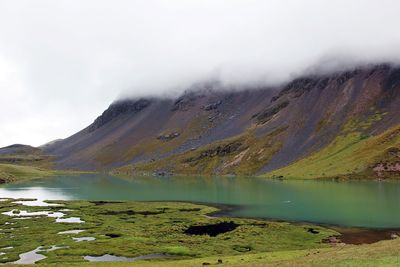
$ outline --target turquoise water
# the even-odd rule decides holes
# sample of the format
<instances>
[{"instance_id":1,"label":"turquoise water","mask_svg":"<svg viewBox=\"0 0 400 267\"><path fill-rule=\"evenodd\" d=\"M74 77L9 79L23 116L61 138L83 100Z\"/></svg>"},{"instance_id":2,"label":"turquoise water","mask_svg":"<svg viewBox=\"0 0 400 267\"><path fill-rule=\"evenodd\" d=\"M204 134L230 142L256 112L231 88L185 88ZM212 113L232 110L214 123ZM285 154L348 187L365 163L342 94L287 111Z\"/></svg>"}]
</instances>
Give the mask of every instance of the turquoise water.
<instances>
[{"instance_id":1,"label":"turquoise water","mask_svg":"<svg viewBox=\"0 0 400 267\"><path fill-rule=\"evenodd\" d=\"M311 222L316 223L377 228L400 228L400 182L392 181L351 181L341 182L316 180L290 181L269 180L254 178L247 178L217 177L213 178L195 177L138 177L134 179L124 179L111 176L90 174L78 176L61 176L53 178L45 178L23 183L3 185L0 188L0 198L37 198L43 200L70 200L74 199L91 200L125 200L148 201L189 201L237 205L241 206L228 212L232 216L256 217L282 220Z\"/></svg>"}]
</instances>

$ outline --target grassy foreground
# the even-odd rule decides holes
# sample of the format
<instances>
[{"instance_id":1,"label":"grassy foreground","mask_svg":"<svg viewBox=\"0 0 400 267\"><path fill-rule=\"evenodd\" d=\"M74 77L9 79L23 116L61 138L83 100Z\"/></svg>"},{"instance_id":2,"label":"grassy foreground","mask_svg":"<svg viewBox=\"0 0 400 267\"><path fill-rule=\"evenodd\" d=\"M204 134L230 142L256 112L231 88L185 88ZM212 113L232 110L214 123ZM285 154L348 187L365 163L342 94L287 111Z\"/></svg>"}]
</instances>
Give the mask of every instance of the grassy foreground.
<instances>
[{"instance_id":1,"label":"grassy foreground","mask_svg":"<svg viewBox=\"0 0 400 267\"><path fill-rule=\"evenodd\" d=\"M189 203L126 202L117 203L77 201L63 202L65 206L57 207L24 207L9 200L0 202L0 252L7 253L0 256L0 262L5 263L19 260L19 254L33 250L40 246L49 247L55 245L63 248L43 254L49 257L39 263L57 264L74 263L83 264L85 255L98 256L106 254L129 257L159 253L169 254L167 258L158 260L166 264L172 261L188 260L196 264L199 259L213 257L225 261L229 258L240 260L244 256L251 257L257 253L270 252L278 253L279 257L291 257L293 251L301 251L296 254L318 248L329 248L331 245L322 242L322 240L338 233L332 230L321 227L309 225L298 225L281 222L269 222L250 219L228 218L212 218L205 215L218 209ZM29 219L17 219L1 213L12 210L41 211L46 210L55 212L60 211L65 213L65 217L79 217L85 223L55 223L56 219L45 216L33 216ZM212 227L221 223L227 223L237 227L218 231L216 235L203 233L193 234L185 232L193 226L203 226ZM94 241L75 242L72 237L95 237ZM57 234L58 232L75 229L86 230L78 234ZM9 250L2 250L8 247L14 247Z\"/></svg>"},{"instance_id":2,"label":"grassy foreground","mask_svg":"<svg viewBox=\"0 0 400 267\"><path fill-rule=\"evenodd\" d=\"M268 222L259 220L235 218L210 218L206 214L218 210L215 208L187 203L143 202L99 202L77 201L60 202L64 206L52 207L25 207L8 200L0 202L0 253L0 262L6 264L19 259L18 255L32 250L40 246L49 247L55 245L62 247L58 250L41 253L48 257L38 262L39 265L50 266L199 266L209 265L230 266L397 266L400 262L400 239L380 242L368 245L359 245L329 244L322 242L326 237L339 234L334 231L326 228L303 224L303 225L280 222ZM20 220L1 213L13 210L65 212L65 217L79 217L85 223L56 223L54 218L43 216L33 216L29 219ZM168 257L144 261L91 263L85 261L83 257L87 255L98 256L109 254L117 256L132 257L154 253L167 253ZM211 226L224 222L236 224L236 228L213 236L209 234L193 235L185 232L193 226ZM96 237L94 241L74 242L75 237ZM77 229L86 230L78 234L58 234L58 232Z\"/></svg>"},{"instance_id":3,"label":"grassy foreground","mask_svg":"<svg viewBox=\"0 0 400 267\"><path fill-rule=\"evenodd\" d=\"M397 266L400 262L400 239L380 242L368 245L359 245L329 244L322 242L327 237L339 234L332 230L310 225L298 225L281 222L271 222L249 219L227 218L211 218L206 215L217 208L185 203L129 202L95 202L81 201L61 202L65 206L55 207L24 207L9 200L0 202L0 251L6 254L0 255L0 262L7 263L18 260L19 254L30 251L40 246L49 247L55 245L62 247L58 250L41 253L48 257L38 262L39 265L48 266L201 266L209 265L230 266ZM54 218L43 216L34 216L26 220L15 219L2 213L11 210L44 211L63 211L66 217L78 217L86 222L81 224L69 223L56 223ZM144 261L89 263L82 258L87 255L96 256L107 254L118 256L132 257L165 252L169 257ZM208 234L194 235L185 232L192 226L212 226L222 222L228 222L238 225L235 229L213 236ZM73 237L96 237L94 241L74 242ZM57 234L58 232L77 229L86 230L78 234ZM13 247L10 251L4 248Z\"/></svg>"},{"instance_id":4,"label":"grassy foreground","mask_svg":"<svg viewBox=\"0 0 400 267\"><path fill-rule=\"evenodd\" d=\"M111 266L122 267L135 266L142 267L159 266L174 267L187 266L189 267L204 266L208 263L212 266L235 266L240 267L283 266L310 266L321 267L325 266L352 267L367 266L365 267L388 266L400 266L400 240L382 241L374 244L355 246L348 246L329 248L305 250L299 250L279 252L272 252L258 253L245 255L224 257L223 264L218 264L219 257L208 257L204 258L187 260L141 262L127 263L120 262L106 263L91 263L65 264L65 266L85 266L107 267ZM45 266L57 266L52 263Z\"/></svg>"}]
</instances>

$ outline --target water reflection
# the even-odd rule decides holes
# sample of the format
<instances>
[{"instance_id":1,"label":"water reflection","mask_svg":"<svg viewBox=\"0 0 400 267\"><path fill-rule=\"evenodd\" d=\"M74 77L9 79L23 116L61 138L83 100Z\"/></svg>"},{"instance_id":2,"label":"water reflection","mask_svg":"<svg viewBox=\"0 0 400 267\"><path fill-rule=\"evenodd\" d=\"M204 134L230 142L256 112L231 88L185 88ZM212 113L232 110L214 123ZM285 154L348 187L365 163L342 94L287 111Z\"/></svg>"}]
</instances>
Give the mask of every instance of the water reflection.
<instances>
[{"instance_id":1,"label":"water reflection","mask_svg":"<svg viewBox=\"0 0 400 267\"><path fill-rule=\"evenodd\" d=\"M23 184L7 185L0 188L0 197L4 199L10 198L37 199L36 201L26 201L22 204L29 206L47 206L49 205L43 201L46 200L70 200L69 196L65 192L65 188L53 188L46 186L46 184L37 180L29 184ZM38 186L39 183L42 186Z\"/></svg>"},{"instance_id":2,"label":"water reflection","mask_svg":"<svg viewBox=\"0 0 400 267\"><path fill-rule=\"evenodd\" d=\"M84 259L91 262L130 262L138 260L147 260L152 259L163 258L168 257L168 255L160 253L156 253L156 254L143 255L141 256L129 258L129 257L118 256L107 254L100 256L85 256Z\"/></svg>"}]
</instances>

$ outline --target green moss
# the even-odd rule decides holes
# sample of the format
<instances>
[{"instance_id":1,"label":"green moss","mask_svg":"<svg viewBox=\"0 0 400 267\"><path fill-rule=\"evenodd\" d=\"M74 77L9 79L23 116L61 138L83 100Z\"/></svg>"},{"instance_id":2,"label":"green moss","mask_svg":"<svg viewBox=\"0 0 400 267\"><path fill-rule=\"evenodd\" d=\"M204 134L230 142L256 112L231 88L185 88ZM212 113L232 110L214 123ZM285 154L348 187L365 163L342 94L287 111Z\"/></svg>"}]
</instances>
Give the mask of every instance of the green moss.
<instances>
[{"instance_id":1,"label":"green moss","mask_svg":"<svg viewBox=\"0 0 400 267\"><path fill-rule=\"evenodd\" d=\"M194 255L190 250L188 247L182 246L169 246L164 249L163 249L165 254L166 253L170 255L185 256L192 256Z\"/></svg>"}]
</instances>

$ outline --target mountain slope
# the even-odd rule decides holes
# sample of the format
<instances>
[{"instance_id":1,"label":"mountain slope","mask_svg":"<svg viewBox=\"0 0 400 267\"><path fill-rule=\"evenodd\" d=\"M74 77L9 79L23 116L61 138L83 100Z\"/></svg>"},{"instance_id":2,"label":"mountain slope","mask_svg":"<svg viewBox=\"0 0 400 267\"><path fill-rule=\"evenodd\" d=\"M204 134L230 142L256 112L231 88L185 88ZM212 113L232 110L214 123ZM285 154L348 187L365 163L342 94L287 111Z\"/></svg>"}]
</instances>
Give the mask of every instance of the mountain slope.
<instances>
[{"instance_id":1,"label":"mountain slope","mask_svg":"<svg viewBox=\"0 0 400 267\"><path fill-rule=\"evenodd\" d=\"M59 168L91 170L113 170L117 173L129 174L140 173L221 174L249 175L268 173L268 175L297 177L321 177L360 173L371 176L377 175L396 174L399 144L397 127L400 123L400 69L387 65L376 65L325 75L313 75L296 79L285 85L277 88L228 88L216 83L196 85L177 99L159 99L155 98L127 100L114 103L91 125L71 137L46 147L45 152L56 157L56 164ZM370 155L369 148L378 148ZM390 142L383 141L389 135Z\"/></svg>"}]
</instances>

